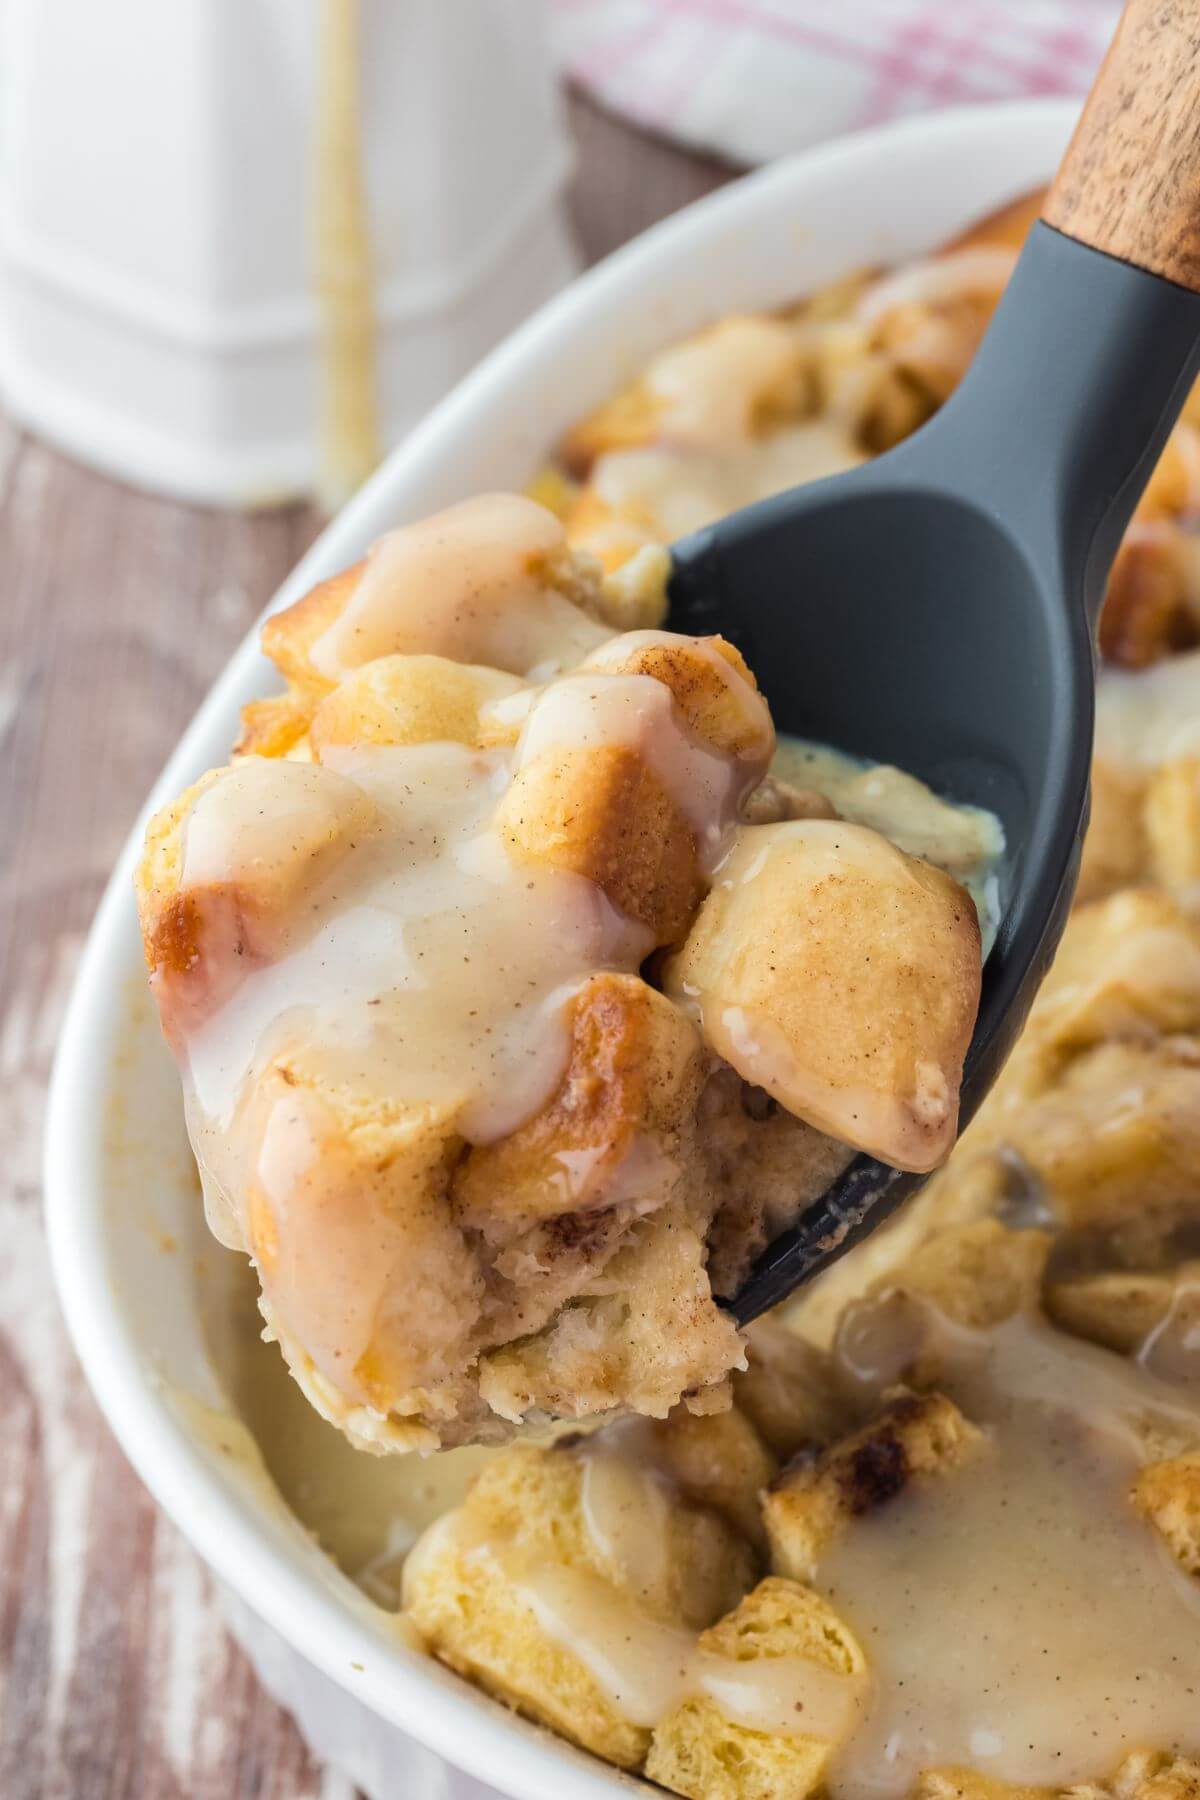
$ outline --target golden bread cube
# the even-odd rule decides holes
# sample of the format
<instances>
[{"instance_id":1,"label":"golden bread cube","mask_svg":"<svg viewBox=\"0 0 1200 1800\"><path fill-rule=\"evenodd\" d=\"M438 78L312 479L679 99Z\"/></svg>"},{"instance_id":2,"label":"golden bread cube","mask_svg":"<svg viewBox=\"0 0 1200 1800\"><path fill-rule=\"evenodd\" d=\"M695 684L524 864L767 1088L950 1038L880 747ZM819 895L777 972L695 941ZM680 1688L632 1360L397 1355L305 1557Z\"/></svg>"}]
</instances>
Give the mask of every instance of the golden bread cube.
<instances>
[{"instance_id":1,"label":"golden bread cube","mask_svg":"<svg viewBox=\"0 0 1200 1800\"><path fill-rule=\"evenodd\" d=\"M763 1500L773 1572L797 1581L811 1581L826 1548L853 1519L884 1505L913 1483L950 1473L976 1454L983 1441L981 1433L948 1398L938 1393L902 1393L892 1397L870 1421L818 1453L804 1452L783 1470Z\"/></svg>"},{"instance_id":2,"label":"golden bread cube","mask_svg":"<svg viewBox=\"0 0 1200 1800\"><path fill-rule=\"evenodd\" d=\"M585 478L599 456L616 451L640 447L653 442L665 402L653 393L642 379L613 395L570 429L558 445L558 455L567 471L577 479Z\"/></svg>"},{"instance_id":3,"label":"golden bread cube","mask_svg":"<svg viewBox=\"0 0 1200 1800\"><path fill-rule=\"evenodd\" d=\"M579 489L563 517L569 543L578 551L596 559L604 573L604 588L647 547L661 548L660 535L648 510L635 502L628 501L619 508L605 499L591 485ZM666 612L665 601L658 616L632 618L621 628L630 629L660 624Z\"/></svg>"},{"instance_id":4,"label":"golden bread cube","mask_svg":"<svg viewBox=\"0 0 1200 1800\"><path fill-rule=\"evenodd\" d=\"M661 352L648 365L643 375L576 425L560 443L560 455L568 471L576 477L587 477L598 457L659 442L722 451L763 435L810 412L814 396L809 343L790 321L764 314L729 316Z\"/></svg>"},{"instance_id":5,"label":"golden bread cube","mask_svg":"<svg viewBox=\"0 0 1200 1800\"><path fill-rule=\"evenodd\" d=\"M725 1517L757 1549L765 1553L767 1545L761 1514L761 1494L776 1474L779 1465L745 1412L735 1404L725 1411L699 1415L679 1406L664 1420L650 1426L657 1453L687 1499L710 1506Z\"/></svg>"},{"instance_id":6,"label":"golden bread cube","mask_svg":"<svg viewBox=\"0 0 1200 1800\"><path fill-rule=\"evenodd\" d=\"M1136 1752L1123 1762L1111 1784L1095 1789L1095 1800L1200 1800L1200 1762L1190 1757L1179 1757L1161 1749ZM1081 1796L1081 1800L1092 1800L1091 1791ZM1063 1800L1076 1800L1073 1792Z\"/></svg>"},{"instance_id":7,"label":"golden bread cube","mask_svg":"<svg viewBox=\"0 0 1200 1800\"><path fill-rule=\"evenodd\" d=\"M944 1159L954 1141L963 1058L974 1023L980 989L980 938L975 908L966 892L944 872L906 855L873 830L839 821L811 820L742 829L679 954L667 965L666 991L698 1010L706 1041L743 1076L820 1130L901 1168L926 1171Z\"/></svg>"},{"instance_id":8,"label":"golden bread cube","mask_svg":"<svg viewBox=\"0 0 1200 1800\"><path fill-rule=\"evenodd\" d=\"M714 1292L725 1298L737 1292L756 1257L826 1191L854 1155L850 1148L785 1111L771 1096L743 1081L730 1067L718 1066L708 1080L697 1110L697 1146L707 1175L706 1186L718 1203L709 1231L709 1270Z\"/></svg>"},{"instance_id":9,"label":"golden bread cube","mask_svg":"<svg viewBox=\"0 0 1200 1800\"><path fill-rule=\"evenodd\" d=\"M546 688L529 711L510 788L498 807L497 825L503 840L519 859L579 874L601 886L619 912L648 926L659 946L679 941L690 921L704 888L703 859L731 817L739 792L760 778L775 745L769 712L739 654L721 640L689 639L652 631L615 637L588 658L576 675ZM731 759L728 771L698 761L705 751Z\"/></svg>"},{"instance_id":10,"label":"golden bread cube","mask_svg":"<svg viewBox=\"0 0 1200 1800\"><path fill-rule=\"evenodd\" d=\"M878 376L866 390L857 434L863 446L873 454L881 453L903 441L929 419L936 408L935 394L928 381L916 378L914 369L906 365L903 356L894 361L876 351L868 353L871 363L877 366ZM942 372L942 383L948 377L952 383L957 380L960 367L965 368L959 351L951 370ZM914 343L909 349L915 353L917 347ZM971 339L966 347L969 355Z\"/></svg>"},{"instance_id":11,"label":"golden bread cube","mask_svg":"<svg viewBox=\"0 0 1200 1800\"><path fill-rule=\"evenodd\" d=\"M623 557L615 567L606 561L598 599L592 609L599 618L620 634L663 627L668 611L667 587L672 569L670 552L658 542L643 542Z\"/></svg>"},{"instance_id":12,"label":"golden bread cube","mask_svg":"<svg viewBox=\"0 0 1200 1800\"><path fill-rule=\"evenodd\" d=\"M768 775L750 795L742 809L744 823L755 825L770 824L799 819L837 819L840 815L827 797L814 789L801 788L776 776Z\"/></svg>"},{"instance_id":13,"label":"golden bread cube","mask_svg":"<svg viewBox=\"0 0 1200 1800\"><path fill-rule=\"evenodd\" d=\"M786 424L795 422L813 410L814 391L809 340L790 320L767 314L729 315L661 353L647 365L644 381L651 394L662 403L655 432L659 440L677 446L722 451L764 436Z\"/></svg>"},{"instance_id":14,"label":"golden bread cube","mask_svg":"<svg viewBox=\"0 0 1200 1800\"><path fill-rule=\"evenodd\" d=\"M883 1279L882 1289L899 1288L929 1303L939 1314L968 1329L986 1330L1019 1313L1035 1310L1040 1302L1042 1283L1053 1238L1045 1229L1010 1229L995 1218L981 1218L937 1229Z\"/></svg>"},{"instance_id":15,"label":"golden bread cube","mask_svg":"<svg viewBox=\"0 0 1200 1800\"><path fill-rule=\"evenodd\" d=\"M497 808L496 825L503 841L518 859L582 876L600 886L619 913L646 926L655 944L668 945L682 938L704 892L695 835L689 820L634 747L613 744L587 748L555 747L518 766L511 784Z\"/></svg>"},{"instance_id":16,"label":"golden bread cube","mask_svg":"<svg viewBox=\"0 0 1200 1800\"><path fill-rule=\"evenodd\" d=\"M845 1403L829 1356L770 1316L756 1320L747 1329L748 1368L734 1373L732 1380L735 1405L747 1416L776 1458L788 1459L804 1448L831 1440L844 1423Z\"/></svg>"},{"instance_id":17,"label":"golden bread cube","mask_svg":"<svg viewBox=\"0 0 1200 1800\"><path fill-rule=\"evenodd\" d=\"M615 675L642 675L654 678L668 689L689 730L711 749L764 772L775 750L775 734L769 711L754 677L739 651L723 637L698 638L657 631L636 631L612 639L589 656L581 667Z\"/></svg>"},{"instance_id":18,"label":"golden bread cube","mask_svg":"<svg viewBox=\"0 0 1200 1800\"><path fill-rule=\"evenodd\" d=\"M362 790L336 773L300 763L253 758L209 773L151 818L134 880L145 955L167 1035L173 1040L211 1015L247 973L283 952L288 926L301 897L316 890L360 839L379 828L375 806Z\"/></svg>"},{"instance_id":19,"label":"golden bread cube","mask_svg":"<svg viewBox=\"0 0 1200 1800\"><path fill-rule=\"evenodd\" d=\"M548 662L573 666L609 634L593 615L600 598L600 567L569 550L562 521L534 501L518 495L482 495L383 536L364 561L326 581L264 623L261 646L295 690L320 698L353 670L384 656L400 653L438 655L460 662L490 666L519 675Z\"/></svg>"},{"instance_id":20,"label":"golden bread cube","mask_svg":"<svg viewBox=\"0 0 1200 1800\"><path fill-rule=\"evenodd\" d=\"M340 619L358 588L367 568L367 560L363 559L321 582L289 607L270 615L263 623L260 640L263 652L293 686L302 693L318 696L335 686L335 679L317 669L311 662L309 651Z\"/></svg>"},{"instance_id":21,"label":"golden bread cube","mask_svg":"<svg viewBox=\"0 0 1200 1800\"><path fill-rule=\"evenodd\" d=\"M1165 764L1152 775L1146 792L1144 816L1151 866L1155 879L1167 887L1184 887L1200 881L1200 756L1177 758Z\"/></svg>"},{"instance_id":22,"label":"golden bread cube","mask_svg":"<svg viewBox=\"0 0 1200 1800\"><path fill-rule=\"evenodd\" d=\"M460 1509L434 1525L411 1553L405 1572L405 1611L432 1653L503 1701L620 1767L639 1768L650 1744L651 1725L637 1717L637 1702L623 1708L588 1664L581 1619L575 1631L552 1602L559 1589L580 1613L625 1620L628 1636L665 1627L680 1634L701 1629L734 1606L752 1579L752 1552L717 1514L663 1492L660 1482L648 1477L642 1529L658 1534L650 1572L622 1561L621 1548L590 1529L584 1506L585 1458L569 1448L513 1446L485 1466Z\"/></svg>"},{"instance_id":23,"label":"golden bread cube","mask_svg":"<svg viewBox=\"0 0 1200 1800\"><path fill-rule=\"evenodd\" d=\"M1140 499L1135 515L1136 519L1182 515L1190 509L1194 480L1194 458L1187 444L1187 438L1194 430L1194 426L1184 423L1173 428Z\"/></svg>"},{"instance_id":24,"label":"golden bread cube","mask_svg":"<svg viewBox=\"0 0 1200 1800\"><path fill-rule=\"evenodd\" d=\"M1177 1279L1173 1271L1122 1270L1118 1269L1075 1275L1047 1283L1044 1299L1047 1314L1060 1329L1126 1355L1134 1354L1168 1314L1174 1295Z\"/></svg>"},{"instance_id":25,"label":"golden bread cube","mask_svg":"<svg viewBox=\"0 0 1200 1800\"><path fill-rule=\"evenodd\" d=\"M818 1731L805 1731L803 1701L796 1713L794 1730L756 1729L732 1716L711 1693L703 1689L687 1697L657 1726L646 1764L648 1778L692 1800L803 1800L823 1790L823 1777L835 1743ZM771 1576L755 1586L732 1613L702 1633L697 1646L701 1659L714 1659L714 1666L728 1665L752 1691L757 1676L769 1693L771 1663L783 1663L785 1686L791 1670L802 1663L845 1680L848 1711L866 1671L866 1661L860 1645L828 1602L807 1587ZM799 1692L803 1681L797 1668L796 1685Z\"/></svg>"},{"instance_id":26,"label":"golden bread cube","mask_svg":"<svg viewBox=\"0 0 1200 1800\"><path fill-rule=\"evenodd\" d=\"M1044 1230L1013 1230L990 1218L944 1227L925 1239L843 1310L835 1331L835 1353L847 1380L872 1396L882 1384L901 1382L921 1388L933 1387L949 1373L946 1357L955 1358L955 1334L946 1325L984 1332L1019 1313L1033 1314L1039 1306L1042 1281L1053 1238Z\"/></svg>"},{"instance_id":27,"label":"golden bread cube","mask_svg":"<svg viewBox=\"0 0 1200 1800\"><path fill-rule=\"evenodd\" d=\"M1131 1483L1130 1496L1135 1509L1155 1527L1186 1574L1200 1577L1200 1450L1143 1466Z\"/></svg>"},{"instance_id":28,"label":"golden bread cube","mask_svg":"<svg viewBox=\"0 0 1200 1800\"><path fill-rule=\"evenodd\" d=\"M1169 520L1136 518L1119 548L1114 561L1099 624L1099 645L1105 660L1126 668L1141 669L1195 643L1200 633L1191 601L1180 528Z\"/></svg>"},{"instance_id":29,"label":"golden bread cube","mask_svg":"<svg viewBox=\"0 0 1200 1800\"><path fill-rule=\"evenodd\" d=\"M1098 754L1092 763L1091 814L1084 842L1076 905L1097 899L1143 878L1150 853L1142 815L1147 779L1141 771L1127 770Z\"/></svg>"},{"instance_id":30,"label":"golden bread cube","mask_svg":"<svg viewBox=\"0 0 1200 1800\"><path fill-rule=\"evenodd\" d=\"M1056 1087L1003 1120L1005 1143L1020 1154L1042 1183L1067 1226L1107 1231L1126 1246L1120 1260L1141 1260L1171 1223L1193 1211L1200 1197L1200 1046L1191 1039L1170 1038L1154 1045L1115 1041L1102 1044L1074 1058Z\"/></svg>"},{"instance_id":31,"label":"golden bread cube","mask_svg":"<svg viewBox=\"0 0 1200 1800\"><path fill-rule=\"evenodd\" d=\"M1150 1040L1163 1033L1189 1032L1200 1028L1200 934L1175 901L1161 891L1129 888L1075 911L1054 962L1031 1013L1029 1032L1057 1053L1074 1052L1114 1038Z\"/></svg>"},{"instance_id":32,"label":"golden bread cube","mask_svg":"<svg viewBox=\"0 0 1200 1800\"><path fill-rule=\"evenodd\" d=\"M398 746L449 740L481 749L516 742L521 722L519 715L506 724L487 715L488 704L519 694L526 685L516 677L491 668L457 662L443 657L412 654L381 657L348 676L320 702L311 720L310 737L314 755L319 762L331 747L371 745Z\"/></svg>"},{"instance_id":33,"label":"golden bread cube","mask_svg":"<svg viewBox=\"0 0 1200 1800\"><path fill-rule=\"evenodd\" d=\"M548 1104L532 1119L495 1143L474 1146L456 1173L454 1191L455 1210L468 1227L495 1241L542 1219L563 1220L562 1250L587 1236L589 1212L614 1205L623 1170L628 1180L627 1205L636 1213L662 1191L663 1161L679 1153L681 1134L690 1121L706 1070L706 1054L695 1026L676 1006L638 977L605 972L588 978L570 1003L571 1052L560 1085Z\"/></svg>"},{"instance_id":34,"label":"golden bread cube","mask_svg":"<svg viewBox=\"0 0 1200 1800\"><path fill-rule=\"evenodd\" d=\"M239 1130L248 1150L242 1221L246 1246L259 1271L265 1315L299 1384L317 1409L362 1448L377 1450L424 1448L470 1440L480 1412L472 1384L473 1343L484 1292L483 1272L448 1203L450 1172L462 1146L451 1116L434 1106L381 1106L337 1075L317 1045L301 1044L275 1056L256 1078Z\"/></svg>"},{"instance_id":35,"label":"golden bread cube","mask_svg":"<svg viewBox=\"0 0 1200 1800\"><path fill-rule=\"evenodd\" d=\"M944 402L962 379L983 336L1000 292L999 287L935 303L924 301L897 304L882 317L871 336L871 348L884 354L900 378L935 405ZM910 429L922 421L917 413Z\"/></svg>"},{"instance_id":36,"label":"golden bread cube","mask_svg":"<svg viewBox=\"0 0 1200 1800\"><path fill-rule=\"evenodd\" d=\"M676 1200L635 1225L628 1240L589 1286L589 1293L577 1299L541 1331L482 1356L478 1388L489 1406L504 1418L520 1419L533 1408L562 1417L591 1418L617 1405L661 1419L683 1399L693 1409L728 1404L727 1373L745 1364L740 1335L730 1316L714 1300L706 1267L703 1233Z\"/></svg>"},{"instance_id":37,"label":"golden bread cube","mask_svg":"<svg viewBox=\"0 0 1200 1800\"><path fill-rule=\"evenodd\" d=\"M1041 1116L1035 1103L1045 1097L1052 1111L1054 1091L1078 1053L1114 1037L1152 1043L1161 1033L1187 1030L1195 1011L1196 931L1176 900L1159 890L1127 888L1073 910L1057 954L1034 1002L1026 1028L964 1137L964 1147L1000 1149L1004 1156L1019 1148L1028 1126Z\"/></svg>"},{"instance_id":38,"label":"golden bread cube","mask_svg":"<svg viewBox=\"0 0 1200 1800\"><path fill-rule=\"evenodd\" d=\"M246 703L241 712L241 728L234 750L235 756L255 755L270 758L291 755L302 745L310 726L314 708L314 699L293 689L286 693Z\"/></svg>"},{"instance_id":39,"label":"golden bread cube","mask_svg":"<svg viewBox=\"0 0 1200 1800\"><path fill-rule=\"evenodd\" d=\"M1013 1784L973 1769L961 1767L946 1767L922 1771L911 1791L910 1800L1067 1800L1061 1789L1049 1787ZM1092 1791L1072 1788L1069 1800L1093 1800ZM1110 1800L1107 1791L1095 1790L1094 1800Z\"/></svg>"}]
</instances>

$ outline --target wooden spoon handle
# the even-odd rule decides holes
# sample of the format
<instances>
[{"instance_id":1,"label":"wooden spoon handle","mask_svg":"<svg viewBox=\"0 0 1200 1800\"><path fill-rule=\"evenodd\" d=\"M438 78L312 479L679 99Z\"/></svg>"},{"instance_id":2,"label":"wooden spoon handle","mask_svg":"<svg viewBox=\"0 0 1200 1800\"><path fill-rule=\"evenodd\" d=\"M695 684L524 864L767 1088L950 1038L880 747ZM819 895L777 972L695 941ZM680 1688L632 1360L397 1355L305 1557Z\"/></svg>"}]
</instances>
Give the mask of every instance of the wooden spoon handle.
<instances>
[{"instance_id":1,"label":"wooden spoon handle","mask_svg":"<svg viewBox=\"0 0 1200 1800\"><path fill-rule=\"evenodd\" d=\"M1043 210L1044 221L1075 240L1200 293L1200 0L1129 0Z\"/></svg>"}]
</instances>

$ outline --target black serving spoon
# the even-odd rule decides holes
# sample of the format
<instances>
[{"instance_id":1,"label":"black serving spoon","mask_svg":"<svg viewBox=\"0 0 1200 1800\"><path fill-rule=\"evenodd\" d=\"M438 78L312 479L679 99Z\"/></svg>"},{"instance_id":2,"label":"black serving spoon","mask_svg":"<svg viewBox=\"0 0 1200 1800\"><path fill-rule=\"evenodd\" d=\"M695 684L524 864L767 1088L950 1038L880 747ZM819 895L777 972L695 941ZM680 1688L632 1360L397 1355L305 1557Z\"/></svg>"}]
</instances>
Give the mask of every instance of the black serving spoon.
<instances>
[{"instance_id":1,"label":"black serving spoon","mask_svg":"<svg viewBox=\"0 0 1200 1800\"><path fill-rule=\"evenodd\" d=\"M1094 631L1113 555L1190 388L1200 357L1200 0L1130 0L1075 135L968 375L942 411L908 441L868 465L748 507L674 546L670 624L689 633L722 632L740 647L762 680L778 726L908 769L941 793L997 812L1007 835L1000 930L984 971L980 1013L966 1064L960 1123L968 1123L1004 1062L1057 946L1073 894L1086 818L1094 716ZM925 1180L860 1154L833 1187L763 1254L731 1306L743 1323L775 1304L866 1236Z\"/></svg>"}]
</instances>

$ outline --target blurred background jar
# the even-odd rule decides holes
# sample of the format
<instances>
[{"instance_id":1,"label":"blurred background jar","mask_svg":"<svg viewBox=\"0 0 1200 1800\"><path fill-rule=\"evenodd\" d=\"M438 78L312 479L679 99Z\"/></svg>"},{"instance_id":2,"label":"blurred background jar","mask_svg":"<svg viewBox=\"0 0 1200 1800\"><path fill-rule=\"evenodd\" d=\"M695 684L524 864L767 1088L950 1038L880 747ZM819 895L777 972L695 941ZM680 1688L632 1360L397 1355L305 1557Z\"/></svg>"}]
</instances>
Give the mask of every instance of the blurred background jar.
<instances>
[{"instance_id":1,"label":"blurred background jar","mask_svg":"<svg viewBox=\"0 0 1200 1800\"><path fill-rule=\"evenodd\" d=\"M388 448L492 345L569 277L574 263L558 205L570 168L546 51L541 0L1 0L0 49L0 400L8 411L73 454L137 485L204 502L243 507L315 490L330 508L352 490Z\"/></svg>"}]
</instances>

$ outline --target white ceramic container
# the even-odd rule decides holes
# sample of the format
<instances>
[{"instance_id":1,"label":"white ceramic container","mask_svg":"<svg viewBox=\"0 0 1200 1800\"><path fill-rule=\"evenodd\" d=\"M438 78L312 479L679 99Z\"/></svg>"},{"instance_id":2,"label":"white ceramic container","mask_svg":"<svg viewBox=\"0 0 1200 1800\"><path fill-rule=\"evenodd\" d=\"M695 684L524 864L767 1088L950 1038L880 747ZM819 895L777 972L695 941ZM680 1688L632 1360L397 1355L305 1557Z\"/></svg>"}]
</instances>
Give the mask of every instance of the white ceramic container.
<instances>
[{"instance_id":1,"label":"white ceramic container","mask_svg":"<svg viewBox=\"0 0 1200 1800\"><path fill-rule=\"evenodd\" d=\"M205 1345L203 1293L223 1254L205 1238L175 1083L146 994L129 882L140 834L133 834L93 927L58 1053L48 1116L47 1189L53 1261L68 1322L96 1395L135 1468L235 1598L235 1624L272 1689L296 1708L317 1749L347 1767L376 1800L466 1800L482 1791L468 1776L518 1800L588 1800L647 1789L509 1714L406 1645L392 1624L327 1562L250 1468L216 1451L205 1407L227 1405ZM481 489L521 485L559 432L670 338L728 310L781 303L863 264L917 255L1051 173L1073 122L1072 105L1040 102L942 114L822 148L748 178L661 225L572 286L487 360L410 438L315 546L276 599L280 605L360 555L379 531ZM272 687L272 674L251 639L238 652L174 754L148 805L157 803L226 755L241 702ZM186 1253L165 1253L164 1232Z\"/></svg>"},{"instance_id":2,"label":"white ceramic container","mask_svg":"<svg viewBox=\"0 0 1200 1800\"><path fill-rule=\"evenodd\" d=\"M314 280L315 125L321 64L318 0L4 0L0 8L0 393L8 409L76 454L139 485L205 501L241 505L313 487L319 460L321 334ZM393 445L485 352L569 278L574 266L557 203L570 169L546 48L543 0L357 0L360 141L374 255L378 394L383 442Z\"/></svg>"}]
</instances>

